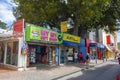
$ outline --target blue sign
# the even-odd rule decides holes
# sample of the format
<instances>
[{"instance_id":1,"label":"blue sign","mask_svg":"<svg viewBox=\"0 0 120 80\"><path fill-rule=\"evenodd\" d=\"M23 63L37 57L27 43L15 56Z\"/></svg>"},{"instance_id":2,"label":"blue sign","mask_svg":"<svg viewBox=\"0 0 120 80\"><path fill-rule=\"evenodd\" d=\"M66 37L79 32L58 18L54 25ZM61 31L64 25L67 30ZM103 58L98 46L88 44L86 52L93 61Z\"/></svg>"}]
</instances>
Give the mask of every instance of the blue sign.
<instances>
[{"instance_id":1,"label":"blue sign","mask_svg":"<svg viewBox=\"0 0 120 80\"><path fill-rule=\"evenodd\" d=\"M97 43L97 47L100 48L104 48L104 45L100 43Z\"/></svg>"},{"instance_id":2,"label":"blue sign","mask_svg":"<svg viewBox=\"0 0 120 80\"><path fill-rule=\"evenodd\" d=\"M90 45L88 46L93 47L97 47L97 43L90 43Z\"/></svg>"},{"instance_id":3,"label":"blue sign","mask_svg":"<svg viewBox=\"0 0 120 80\"><path fill-rule=\"evenodd\" d=\"M64 41L61 43L66 46L79 46L79 44L74 42Z\"/></svg>"}]
</instances>

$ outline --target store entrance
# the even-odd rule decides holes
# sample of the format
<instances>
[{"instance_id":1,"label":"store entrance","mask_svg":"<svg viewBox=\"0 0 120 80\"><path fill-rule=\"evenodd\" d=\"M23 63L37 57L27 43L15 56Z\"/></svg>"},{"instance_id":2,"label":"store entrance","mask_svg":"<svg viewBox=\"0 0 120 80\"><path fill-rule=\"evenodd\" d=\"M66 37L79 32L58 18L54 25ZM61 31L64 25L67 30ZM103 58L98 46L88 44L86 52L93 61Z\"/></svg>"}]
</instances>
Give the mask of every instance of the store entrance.
<instances>
[{"instance_id":1,"label":"store entrance","mask_svg":"<svg viewBox=\"0 0 120 80\"><path fill-rule=\"evenodd\" d=\"M48 64L48 54L47 47L46 46L34 45L28 44L29 48L28 62L28 66L30 67L35 66L38 64Z\"/></svg>"},{"instance_id":2,"label":"store entrance","mask_svg":"<svg viewBox=\"0 0 120 80\"><path fill-rule=\"evenodd\" d=\"M61 66L63 64L73 63L74 59L74 51L77 51L77 48L69 47L61 46L61 50L60 59Z\"/></svg>"},{"instance_id":3,"label":"store entrance","mask_svg":"<svg viewBox=\"0 0 120 80\"><path fill-rule=\"evenodd\" d=\"M55 50L56 46L52 46L48 45L47 46L43 45L36 45L28 44L29 48L29 54L27 64L28 62L28 67L42 67L40 66L45 67L49 65L49 64L54 65L52 64L56 64L56 54Z\"/></svg>"}]
</instances>

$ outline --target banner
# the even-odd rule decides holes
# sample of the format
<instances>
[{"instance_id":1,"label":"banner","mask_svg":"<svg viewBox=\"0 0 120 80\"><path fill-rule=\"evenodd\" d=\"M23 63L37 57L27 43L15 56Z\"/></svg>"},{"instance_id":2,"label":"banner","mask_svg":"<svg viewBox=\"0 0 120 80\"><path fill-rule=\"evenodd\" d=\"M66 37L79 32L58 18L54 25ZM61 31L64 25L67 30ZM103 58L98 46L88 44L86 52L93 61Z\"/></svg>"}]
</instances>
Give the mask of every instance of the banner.
<instances>
[{"instance_id":1,"label":"banner","mask_svg":"<svg viewBox=\"0 0 120 80\"><path fill-rule=\"evenodd\" d=\"M13 32L14 38L23 37L23 33L24 23L24 19L20 20L19 20L14 23L13 28Z\"/></svg>"}]
</instances>

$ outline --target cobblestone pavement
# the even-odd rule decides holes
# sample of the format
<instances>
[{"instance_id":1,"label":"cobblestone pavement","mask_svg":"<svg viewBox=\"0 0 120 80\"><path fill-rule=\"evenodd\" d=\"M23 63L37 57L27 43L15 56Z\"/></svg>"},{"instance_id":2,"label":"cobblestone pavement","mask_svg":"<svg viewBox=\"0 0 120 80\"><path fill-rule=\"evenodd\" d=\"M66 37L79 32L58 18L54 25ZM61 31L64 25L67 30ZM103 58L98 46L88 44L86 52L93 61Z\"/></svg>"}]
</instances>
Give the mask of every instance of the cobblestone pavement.
<instances>
[{"instance_id":1,"label":"cobblestone pavement","mask_svg":"<svg viewBox=\"0 0 120 80\"><path fill-rule=\"evenodd\" d=\"M79 64L79 63L77 64L71 64L55 67L54 67L46 69L39 69L35 70L23 71L20 72L20 71L9 72L9 71L5 73L0 73L0 80L54 80L58 78L59 77L65 76L70 74L83 70L81 69L85 69L88 68L88 65L84 64ZM95 67L93 66L104 64L108 62L99 61L98 60L96 65L95 61L91 61L89 65L89 68L91 67Z\"/></svg>"}]
</instances>

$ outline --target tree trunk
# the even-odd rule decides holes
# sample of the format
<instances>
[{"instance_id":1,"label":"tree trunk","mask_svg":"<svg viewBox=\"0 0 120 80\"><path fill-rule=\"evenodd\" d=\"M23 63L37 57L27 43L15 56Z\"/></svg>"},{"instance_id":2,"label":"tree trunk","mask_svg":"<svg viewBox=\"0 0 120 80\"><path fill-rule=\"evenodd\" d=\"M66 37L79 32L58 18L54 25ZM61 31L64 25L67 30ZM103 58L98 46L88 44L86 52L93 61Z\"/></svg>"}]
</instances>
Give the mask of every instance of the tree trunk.
<instances>
[{"instance_id":1,"label":"tree trunk","mask_svg":"<svg viewBox=\"0 0 120 80\"><path fill-rule=\"evenodd\" d=\"M77 29L79 29L78 34L80 37L84 38L88 38L88 33L87 29L83 26L81 26Z\"/></svg>"},{"instance_id":2,"label":"tree trunk","mask_svg":"<svg viewBox=\"0 0 120 80\"><path fill-rule=\"evenodd\" d=\"M76 21L73 28L73 35L79 36L78 35L78 22Z\"/></svg>"}]
</instances>

